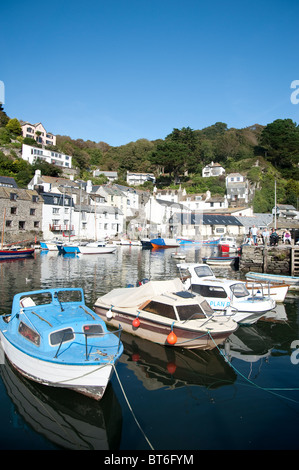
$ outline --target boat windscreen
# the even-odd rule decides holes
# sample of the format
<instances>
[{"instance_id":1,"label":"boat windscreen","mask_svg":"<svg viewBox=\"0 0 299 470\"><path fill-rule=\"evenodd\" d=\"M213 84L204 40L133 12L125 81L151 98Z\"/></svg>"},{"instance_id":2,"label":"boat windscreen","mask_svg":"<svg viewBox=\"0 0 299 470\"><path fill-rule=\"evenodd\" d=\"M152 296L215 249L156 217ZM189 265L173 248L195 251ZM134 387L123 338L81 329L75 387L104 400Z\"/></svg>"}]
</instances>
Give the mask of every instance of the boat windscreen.
<instances>
[{"instance_id":1,"label":"boat windscreen","mask_svg":"<svg viewBox=\"0 0 299 470\"><path fill-rule=\"evenodd\" d=\"M186 305L176 306L177 312L181 321L189 320L192 316L192 319L202 319L206 318L206 316L202 310L199 304L192 304L190 305Z\"/></svg>"},{"instance_id":2,"label":"boat windscreen","mask_svg":"<svg viewBox=\"0 0 299 470\"><path fill-rule=\"evenodd\" d=\"M234 296L238 298L244 297L250 295L249 292L246 287L245 284L241 283L235 283L237 284L233 284L230 288Z\"/></svg>"},{"instance_id":3,"label":"boat windscreen","mask_svg":"<svg viewBox=\"0 0 299 470\"><path fill-rule=\"evenodd\" d=\"M213 272L212 271L208 265L204 265L202 266L198 266L194 268L194 272L196 273L197 277L213 276Z\"/></svg>"}]
</instances>

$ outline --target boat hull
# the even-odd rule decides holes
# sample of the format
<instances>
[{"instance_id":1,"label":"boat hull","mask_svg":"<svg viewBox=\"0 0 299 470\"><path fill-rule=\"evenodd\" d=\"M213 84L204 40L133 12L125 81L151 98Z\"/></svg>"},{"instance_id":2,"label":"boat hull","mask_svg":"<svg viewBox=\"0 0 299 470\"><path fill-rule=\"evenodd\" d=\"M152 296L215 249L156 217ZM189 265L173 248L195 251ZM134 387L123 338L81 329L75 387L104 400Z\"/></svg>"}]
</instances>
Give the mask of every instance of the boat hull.
<instances>
[{"instance_id":1,"label":"boat hull","mask_svg":"<svg viewBox=\"0 0 299 470\"><path fill-rule=\"evenodd\" d=\"M284 285L288 285L290 291L291 290L299 290L299 277L297 276L292 276L266 273L248 272L245 276L248 281L250 280L262 282L278 283Z\"/></svg>"},{"instance_id":2,"label":"boat hull","mask_svg":"<svg viewBox=\"0 0 299 470\"><path fill-rule=\"evenodd\" d=\"M190 349L212 350L219 344L223 343L232 332L231 322L227 330L213 333L212 329L208 331L196 329L197 330L173 326L172 330L178 338L174 345L170 345L166 339L171 331L171 325L158 322L154 322L140 317L140 326L136 328L132 323L136 316L113 309L113 318L108 317L107 313L111 311L109 307L105 307L101 305L95 305L94 310L107 324L119 329L120 325L123 330L131 334L155 343L171 347L175 346Z\"/></svg>"},{"instance_id":3,"label":"boat hull","mask_svg":"<svg viewBox=\"0 0 299 470\"><path fill-rule=\"evenodd\" d=\"M87 255L88 254L102 254L113 253L116 251L116 247L95 247L81 246L79 247L79 251L78 253L83 255L83 254Z\"/></svg>"},{"instance_id":4,"label":"boat hull","mask_svg":"<svg viewBox=\"0 0 299 470\"><path fill-rule=\"evenodd\" d=\"M204 263L211 265L230 265L235 262L236 258L237 257L208 257L210 258L205 257L203 259L202 257Z\"/></svg>"},{"instance_id":5,"label":"boat hull","mask_svg":"<svg viewBox=\"0 0 299 470\"><path fill-rule=\"evenodd\" d=\"M152 239L151 242L153 248L158 249L175 248L180 246L180 244L174 239L160 238L156 238L158 239Z\"/></svg>"},{"instance_id":6,"label":"boat hull","mask_svg":"<svg viewBox=\"0 0 299 470\"><path fill-rule=\"evenodd\" d=\"M262 293L261 287L263 287L263 291L264 295L270 295L270 298L277 302L281 303L284 302L286 296L289 288L289 285L272 285L268 286L268 284L260 284L256 285L256 283L248 281L247 280L246 285L246 286L250 293L254 292L253 293L253 295L258 295Z\"/></svg>"},{"instance_id":7,"label":"boat hull","mask_svg":"<svg viewBox=\"0 0 299 470\"><path fill-rule=\"evenodd\" d=\"M8 360L17 371L27 378L41 384L54 387L71 389L97 400L100 400L103 396L113 371L113 364L109 363L105 364L88 364L87 360L85 364L55 363L55 361L45 361L29 355L25 353L11 343L1 331L0 333L1 345Z\"/></svg>"},{"instance_id":8,"label":"boat hull","mask_svg":"<svg viewBox=\"0 0 299 470\"><path fill-rule=\"evenodd\" d=\"M32 249L14 250L0 250L0 260L7 260L23 258L28 258L33 257L35 250L33 247Z\"/></svg>"}]
</instances>

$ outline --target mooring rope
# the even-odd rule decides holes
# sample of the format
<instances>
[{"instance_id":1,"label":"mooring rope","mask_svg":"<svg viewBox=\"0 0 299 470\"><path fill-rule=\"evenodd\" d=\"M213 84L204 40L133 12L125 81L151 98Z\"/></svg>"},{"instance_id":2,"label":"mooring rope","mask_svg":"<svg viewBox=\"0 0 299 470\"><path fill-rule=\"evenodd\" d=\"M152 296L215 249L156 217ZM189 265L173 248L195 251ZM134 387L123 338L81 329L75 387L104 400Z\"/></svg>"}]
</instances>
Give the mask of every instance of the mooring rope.
<instances>
[{"instance_id":1,"label":"mooring rope","mask_svg":"<svg viewBox=\"0 0 299 470\"><path fill-rule=\"evenodd\" d=\"M262 387L258 385L251 380L249 379L236 368L229 360L226 356L226 355L218 346L209 331L208 333L211 339L215 345L217 349L224 358L229 365L235 370L235 372L243 378L252 385L256 387L261 390L266 391L278 397L291 401L295 403L298 403L298 401L284 396L274 392L275 391L298 391L299 389L297 388L268 388Z\"/></svg>"},{"instance_id":2,"label":"mooring rope","mask_svg":"<svg viewBox=\"0 0 299 470\"><path fill-rule=\"evenodd\" d=\"M147 437L140 425L138 421L130 404L123 387L120 379L116 370L115 364L113 364L113 367L118 381L123 394L128 406L137 425L143 435L149 446L153 451L154 449L154 448Z\"/></svg>"}]
</instances>

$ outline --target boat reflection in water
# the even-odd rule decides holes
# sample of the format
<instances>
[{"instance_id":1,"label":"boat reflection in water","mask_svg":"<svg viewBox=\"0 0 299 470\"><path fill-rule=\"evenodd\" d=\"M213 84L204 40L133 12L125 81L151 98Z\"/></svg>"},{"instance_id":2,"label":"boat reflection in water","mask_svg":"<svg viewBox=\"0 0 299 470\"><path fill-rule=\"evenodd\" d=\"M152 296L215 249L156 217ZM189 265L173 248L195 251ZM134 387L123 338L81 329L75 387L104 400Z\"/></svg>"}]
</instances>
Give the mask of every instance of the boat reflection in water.
<instances>
[{"instance_id":1,"label":"boat reflection in water","mask_svg":"<svg viewBox=\"0 0 299 470\"><path fill-rule=\"evenodd\" d=\"M234 371L225 360L219 351L215 350L209 351L193 350L182 348L169 348L123 332L122 335L122 340L124 347L124 352L119 361L121 363L125 363L127 368L133 371L136 376L142 383L144 388L148 390L155 390L165 387L169 390L191 385L196 385L213 389L226 385L230 385L236 380L236 375Z\"/></svg>"},{"instance_id":2,"label":"boat reflection in water","mask_svg":"<svg viewBox=\"0 0 299 470\"><path fill-rule=\"evenodd\" d=\"M17 411L32 429L43 436L55 445L68 450L117 450L121 439L122 419L122 410L110 383L107 388L104 396L100 402L79 394L73 391L46 387L26 379L13 369L7 360L3 356L0 368L0 373L8 395Z\"/></svg>"}]
</instances>

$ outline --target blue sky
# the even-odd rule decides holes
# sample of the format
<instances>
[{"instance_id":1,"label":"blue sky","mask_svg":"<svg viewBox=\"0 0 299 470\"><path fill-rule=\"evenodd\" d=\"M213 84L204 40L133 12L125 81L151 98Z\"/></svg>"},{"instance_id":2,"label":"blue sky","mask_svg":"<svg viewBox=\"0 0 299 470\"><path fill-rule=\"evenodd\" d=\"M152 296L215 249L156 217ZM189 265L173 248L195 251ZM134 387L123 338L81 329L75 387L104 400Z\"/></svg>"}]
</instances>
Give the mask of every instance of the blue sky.
<instances>
[{"instance_id":1,"label":"blue sky","mask_svg":"<svg viewBox=\"0 0 299 470\"><path fill-rule=\"evenodd\" d=\"M31 4L16 0L1 3L0 54L0 80L5 84L5 98L4 109L11 118L16 117L33 123L40 122L52 133L118 146L143 138L151 140L163 139L175 128L189 127L200 130L221 120L231 127L241 128L257 123L265 125L277 119L291 118L298 123L299 105L291 104L291 82L299 79L298 45L299 41L299 0L219 1L179 0L56 0Z\"/></svg>"}]
</instances>

